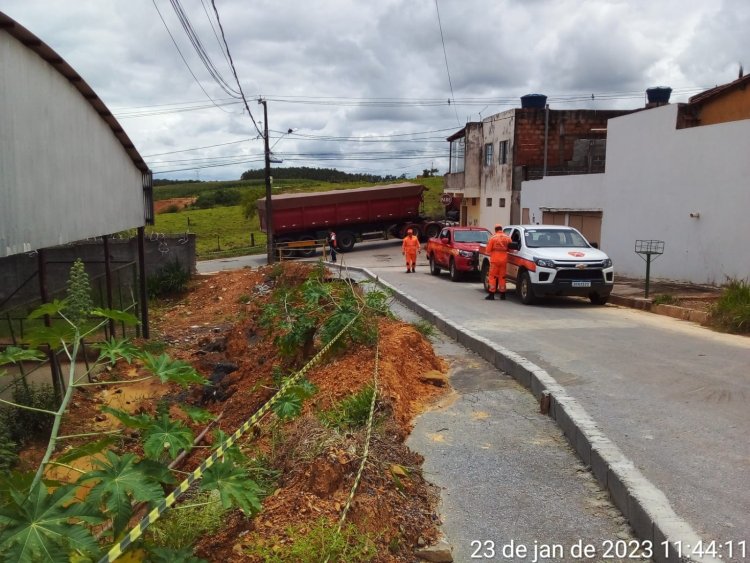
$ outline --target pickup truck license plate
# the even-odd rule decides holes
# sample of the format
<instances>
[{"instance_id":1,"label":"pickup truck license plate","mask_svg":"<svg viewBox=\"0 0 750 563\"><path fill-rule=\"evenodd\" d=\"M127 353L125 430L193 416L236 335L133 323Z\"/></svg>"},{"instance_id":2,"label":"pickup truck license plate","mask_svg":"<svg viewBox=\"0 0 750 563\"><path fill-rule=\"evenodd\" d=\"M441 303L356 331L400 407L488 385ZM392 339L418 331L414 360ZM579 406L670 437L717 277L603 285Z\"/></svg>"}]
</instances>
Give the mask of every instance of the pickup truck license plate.
<instances>
[{"instance_id":1,"label":"pickup truck license plate","mask_svg":"<svg viewBox=\"0 0 750 563\"><path fill-rule=\"evenodd\" d=\"M589 281L572 281L572 287L591 287L591 282Z\"/></svg>"}]
</instances>

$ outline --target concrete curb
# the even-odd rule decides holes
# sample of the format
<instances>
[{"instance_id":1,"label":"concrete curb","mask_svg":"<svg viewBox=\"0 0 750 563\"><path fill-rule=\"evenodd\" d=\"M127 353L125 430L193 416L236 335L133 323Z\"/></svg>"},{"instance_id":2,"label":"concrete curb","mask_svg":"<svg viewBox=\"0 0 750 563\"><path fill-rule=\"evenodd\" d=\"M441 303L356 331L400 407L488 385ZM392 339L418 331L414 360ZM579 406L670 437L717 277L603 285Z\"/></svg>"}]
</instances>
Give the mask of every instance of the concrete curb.
<instances>
[{"instance_id":1,"label":"concrete curb","mask_svg":"<svg viewBox=\"0 0 750 563\"><path fill-rule=\"evenodd\" d=\"M550 413L584 463L588 465L600 483L609 493L614 503L628 521L641 542L651 542L654 561L673 563L682 562L719 563L719 559L708 557L699 558L677 557L678 546L696 545L701 539L688 523L675 513L665 495L651 483L602 431L585 410L548 372L522 356L493 342L454 322L383 280L366 268L346 267L341 270L359 272L390 291L400 302L433 324L444 333L478 355L497 368L511 375L539 399L544 393L551 396Z\"/></svg>"},{"instance_id":2,"label":"concrete curb","mask_svg":"<svg viewBox=\"0 0 750 563\"><path fill-rule=\"evenodd\" d=\"M614 294L610 294L609 303L626 307L637 309L678 319L703 324L708 322L710 315L706 312L673 305L661 304L653 304L649 299L623 296Z\"/></svg>"}]
</instances>

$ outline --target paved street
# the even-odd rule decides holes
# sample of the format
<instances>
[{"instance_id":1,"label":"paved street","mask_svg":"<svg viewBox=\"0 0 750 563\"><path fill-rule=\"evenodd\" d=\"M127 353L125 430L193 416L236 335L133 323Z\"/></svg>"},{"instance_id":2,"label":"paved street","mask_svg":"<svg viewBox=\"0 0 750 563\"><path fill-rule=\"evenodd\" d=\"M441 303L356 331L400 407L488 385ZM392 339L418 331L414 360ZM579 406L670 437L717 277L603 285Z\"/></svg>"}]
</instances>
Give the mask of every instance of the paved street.
<instances>
[{"instance_id":1,"label":"paved street","mask_svg":"<svg viewBox=\"0 0 750 563\"><path fill-rule=\"evenodd\" d=\"M354 252L342 256L345 265L366 267L385 280L463 326L522 355L548 371L582 405L609 438L634 462L636 467L669 499L676 513L687 521L704 540L750 542L750 443L747 439L750 417L745 401L750 397L750 341L747 337L719 334L689 323L634 310L612 306L595 307L580 299L556 299L537 306L523 306L512 294L507 302L485 302L478 279L452 283L446 275L430 276L422 254L416 275L404 274L398 241L381 241L358 245Z\"/></svg>"}]
</instances>

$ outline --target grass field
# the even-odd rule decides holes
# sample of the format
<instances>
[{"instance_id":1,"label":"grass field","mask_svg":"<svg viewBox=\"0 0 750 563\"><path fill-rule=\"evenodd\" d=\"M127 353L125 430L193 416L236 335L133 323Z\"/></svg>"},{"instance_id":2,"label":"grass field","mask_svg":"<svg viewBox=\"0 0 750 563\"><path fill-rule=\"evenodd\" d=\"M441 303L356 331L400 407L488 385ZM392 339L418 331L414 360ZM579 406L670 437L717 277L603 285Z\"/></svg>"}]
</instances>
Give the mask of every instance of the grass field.
<instances>
[{"instance_id":1,"label":"grass field","mask_svg":"<svg viewBox=\"0 0 750 563\"><path fill-rule=\"evenodd\" d=\"M266 236L260 230L258 218L245 219L241 205L206 209L186 209L176 213L162 213L156 215L154 226L146 229L148 234L155 233L178 234L187 232L196 233L197 256L200 259L207 259L220 252L224 255L247 253L253 233L258 254L265 252ZM212 182L181 184L154 187L155 200L160 200L179 197L197 196L204 192L220 189L257 189L264 184L259 180L244 181ZM443 188L443 177L398 180L425 185L423 212L425 216L441 219L444 215L444 208L438 200ZM304 180L281 180L274 184L274 193L282 193L337 190L363 187L362 183L326 183Z\"/></svg>"}]
</instances>

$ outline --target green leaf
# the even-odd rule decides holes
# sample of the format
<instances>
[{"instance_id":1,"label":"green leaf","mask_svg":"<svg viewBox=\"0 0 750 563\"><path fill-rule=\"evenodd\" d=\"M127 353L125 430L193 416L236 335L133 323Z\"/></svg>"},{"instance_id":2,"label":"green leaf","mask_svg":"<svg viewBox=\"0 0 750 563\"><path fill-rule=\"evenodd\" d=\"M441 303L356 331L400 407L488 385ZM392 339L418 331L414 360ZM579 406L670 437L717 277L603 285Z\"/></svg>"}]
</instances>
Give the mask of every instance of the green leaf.
<instances>
[{"instance_id":1,"label":"green leaf","mask_svg":"<svg viewBox=\"0 0 750 563\"><path fill-rule=\"evenodd\" d=\"M120 457L110 450L106 454L106 461L95 459L94 462L100 469L88 472L80 478L79 482L98 480L96 484L91 488L85 502L93 507L98 508L103 505L106 513L112 516L114 537L118 536L127 526L132 514L132 501L145 502L152 502L163 498L163 491L160 485L144 472L136 463L135 454L127 453Z\"/></svg>"},{"instance_id":2,"label":"green leaf","mask_svg":"<svg viewBox=\"0 0 750 563\"><path fill-rule=\"evenodd\" d=\"M104 308L95 308L91 311L91 315L110 319L130 325L137 325L139 322L137 318L133 315L124 311Z\"/></svg>"},{"instance_id":3,"label":"green leaf","mask_svg":"<svg viewBox=\"0 0 750 563\"><path fill-rule=\"evenodd\" d=\"M224 451L224 459L235 463L241 463L246 461L246 456L241 451L236 442ZM229 435L225 433L220 429L216 429L213 434L214 440L213 444L218 448L222 443L226 442L229 437Z\"/></svg>"},{"instance_id":4,"label":"green leaf","mask_svg":"<svg viewBox=\"0 0 750 563\"><path fill-rule=\"evenodd\" d=\"M261 491L259 486L250 478L245 470L228 461L223 461L215 464L206 470L201 485L201 490L218 490L224 508L235 506L239 507L247 514L255 514L261 510L259 495Z\"/></svg>"},{"instance_id":5,"label":"green leaf","mask_svg":"<svg viewBox=\"0 0 750 563\"><path fill-rule=\"evenodd\" d=\"M30 320L36 319L46 315L52 316L60 313L66 306L66 302L55 299L54 301L47 303L41 305L29 314L27 318Z\"/></svg>"},{"instance_id":6,"label":"green leaf","mask_svg":"<svg viewBox=\"0 0 750 563\"><path fill-rule=\"evenodd\" d=\"M185 404L179 405L180 409L184 411L192 421L200 424L205 423L212 421L216 419L216 415L205 409Z\"/></svg>"},{"instance_id":7,"label":"green leaf","mask_svg":"<svg viewBox=\"0 0 750 563\"><path fill-rule=\"evenodd\" d=\"M100 512L87 504L73 501L76 488L71 486L60 486L50 495L42 482L28 493L11 490L11 502L0 510L0 555L6 561L28 561L50 563L56 563L69 560L70 552L76 550L86 553L97 553L98 545L88 528L80 523L98 524L104 520Z\"/></svg>"},{"instance_id":8,"label":"green leaf","mask_svg":"<svg viewBox=\"0 0 750 563\"><path fill-rule=\"evenodd\" d=\"M138 467L145 474L155 481L167 484L176 484L177 480L167 466L159 462L147 459L143 459L138 462Z\"/></svg>"},{"instance_id":9,"label":"green leaf","mask_svg":"<svg viewBox=\"0 0 750 563\"><path fill-rule=\"evenodd\" d=\"M111 338L111 339L92 346L100 351L99 359L107 359L108 363L115 364L119 358L125 359L130 364L133 358L138 354L139 350L126 338L121 339Z\"/></svg>"},{"instance_id":10,"label":"green leaf","mask_svg":"<svg viewBox=\"0 0 750 563\"><path fill-rule=\"evenodd\" d=\"M7 364L11 363L16 364L25 361L41 361L45 359L45 357L40 351L32 349L26 349L13 346L9 346L0 352L0 364Z\"/></svg>"},{"instance_id":11,"label":"green leaf","mask_svg":"<svg viewBox=\"0 0 750 563\"><path fill-rule=\"evenodd\" d=\"M297 395L290 391L288 391L273 405L272 409L277 416L283 420L297 417L301 413L302 407L302 399Z\"/></svg>"},{"instance_id":12,"label":"green leaf","mask_svg":"<svg viewBox=\"0 0 750 563\"><path fill-rule=\"evenodd\" d=\"M55 460L60 463L68 464L73 461L88 456L92 456L100 452L117 441L117 438L111 436L107 436L97 441L89 443L83 445L69 450Z\"/></svg>"},{"instance_id":13,"label":"green leaf","mask_svg":"<svg viewBox=\"0 0 750 563\"><path fill-rule=\"evenodd\" d=\"M125 426L129 428L146 429L153 425L154 419L146 414L132 415L124 411L106 406L102 406L100 411L113 415Z\"/></svg>"},{"instance_id":14,"label":"green leaf","mask_svg":"<svg viewBox=\"0 0 750 563\"><path fill-rule=\"evenodd\" d=\"M150 546L148 549L150 563L208 563L207 561L201 558L194 556L191 548L172 549L164 547L156 547Z\"/></svg>"},{"instance_id":15,"label":"green leaf","mask_svg":"<svg viewBox=\"0 0 750 563\"><path fill-rule=\"evenodd\" d=\"M35 327L28 331L23 340L32 347L38 347L42 345L48 345L54 350L59 350L63 347L61 342L69 343L73 342L77 337L77 333L75 328L66 322L58 322L49 327L45 326Z\"/></svg>"},{"instance_id":16,"label":"green leaf","mask_svg":"<svg viewBox=\"0 0 750 563\"><path fill-rule=\"evenodd\" d=\"M177 383L186 388L191 383L207 384L206 379L200 374L189 364L183 361L170 359L165 353L157 357L148 352L144 352L138 357L143 363L145 368L158 377L162 383L170 382Z\"/></svg>"},{"instance_id":17,"label":"green leaf","mask_svg":"<svg viewBox=\"0 0 750 563\"><path fill-rule=\"evenodd\" d=\"M304 400L311 397L317 393L318 389L313 383L306 379L301 379L298 383L294 385L289 388L289 392L293 393L302 400Z\"/></svg>"},{"instance_id":18,"label":"green leaf","mask_svg":"<svg viewBox=\"0 0 750 563\"><path fill-rule=\"evenodd\" d=\"M165 413L156 421L152 422L145 431L144 440L144 451L149 458L156 460L160 460L164 453L168 452L170 458L174 459L182 449L191 450L194 436L190 429L180 422L171 420Z\"/></svg>"}]
</instances>

